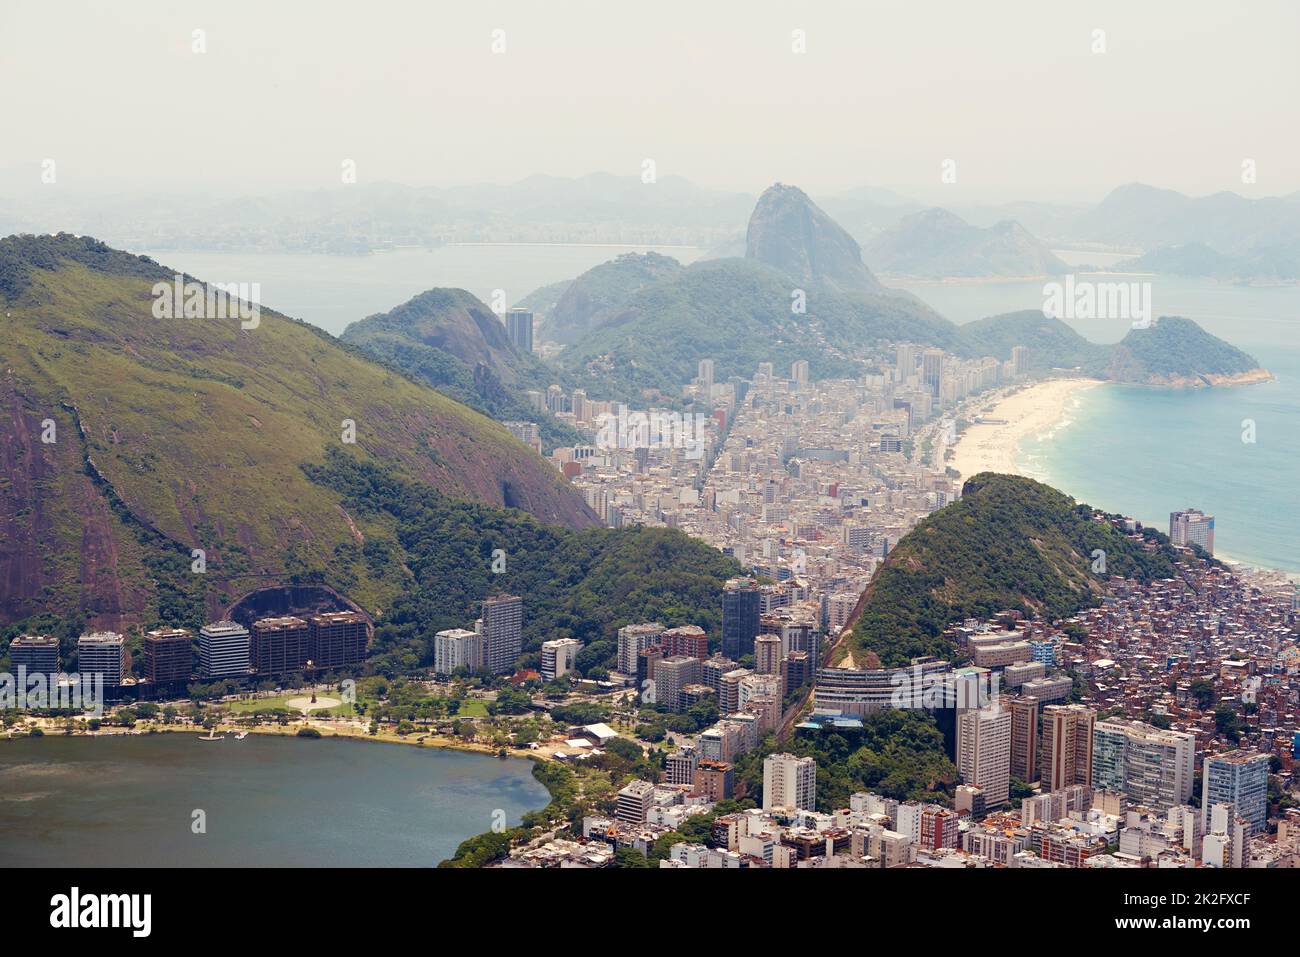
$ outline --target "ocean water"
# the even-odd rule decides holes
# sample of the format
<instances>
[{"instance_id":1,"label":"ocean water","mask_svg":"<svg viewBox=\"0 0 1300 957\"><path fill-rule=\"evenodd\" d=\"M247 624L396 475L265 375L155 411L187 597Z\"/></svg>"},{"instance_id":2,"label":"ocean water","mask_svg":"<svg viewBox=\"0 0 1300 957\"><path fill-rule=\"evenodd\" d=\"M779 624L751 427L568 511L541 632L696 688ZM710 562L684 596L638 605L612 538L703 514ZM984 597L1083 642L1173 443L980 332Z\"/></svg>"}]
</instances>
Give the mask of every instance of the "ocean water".
<instances>
[{"instance_id":1,"label":"ocean water","mask_svg":"<svg viewBox=\"0 0 1300 957\"><path fill-rule=\"evenodd\" d=\"M452 855L461 840L490 830L498 811L508 827L517 824L524 812L547 805L547 790L532 777L530 761L385 743L332 739L307 740L259 735L207 742L189 733L95 738L49 735L0 743L0 866L235 866L430 867ZM194 833L195 810L204 811L205 832Z\"/></svg>"},{"instance_id":2,"label":"ocean water","mask_svg":"<svg viewBox=\"0 0 1300 957\"><path fill-rule=\"evenodd\" d=\"M1300 515L1294 490L1300 477L1300 286L1253 287L1202 280L1150 277L1154 315L1183 315L1253 356L1277 378L1270 382L1226 389L1166 390L1106 384L1077 394L1065 419L1056 428L1021 443L1021 469L1089 504L1130 515L1167 531L1169 511L1193 506L1216 515L1216 555L1254 565L1300 574ZM986 315L1043 307L1042 282L958 285L911 285L907 287L953 321L966 322ZM1121 320L1072 321L1079 333L1099 343L1121 340L1129 326ZM1243 441L1246 419L1254 423L1254 442Z\"/></svg>"},{"instance_id":3,"label":"ocean water","mask_svg":"<svg viewBox=\"0 0 1300 957\"><path fill-rule=\"evenodd\" d=\"M574 278L592 267L628 252L658 252L688 265L705 252L697 247L578 244L469 244L429 248L404 248L362 256L268 253L227 253L179 250L132 250L150 256L164 265L212 283L259 283L261 304L339 335L352 322L394 307L433 287L463 288L490 304L495 290L502 290L507 308L543 285Z\"/></svg>"}]
</instances>

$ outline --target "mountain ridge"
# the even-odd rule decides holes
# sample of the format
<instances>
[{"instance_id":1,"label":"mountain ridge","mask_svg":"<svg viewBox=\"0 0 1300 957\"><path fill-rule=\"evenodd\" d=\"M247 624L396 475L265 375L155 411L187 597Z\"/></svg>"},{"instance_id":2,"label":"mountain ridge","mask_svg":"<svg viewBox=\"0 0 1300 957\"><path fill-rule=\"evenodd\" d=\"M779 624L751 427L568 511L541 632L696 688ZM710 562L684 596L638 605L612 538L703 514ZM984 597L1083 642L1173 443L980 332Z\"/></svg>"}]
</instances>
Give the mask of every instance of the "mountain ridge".
<instances>
[{"instance_id":1,"label":"mountain ridge","mask_svg":"<svg viewBox=\"0 0 1300 957\"><path fill-rule=\"evenodd\" d=\"M11 481L0 492L0 582L4 582L0 618L13 621L46 607L109 625L120 619L159 617L164 603L221 605L243 584L269 577L308 579L333 571L340 547L364 544L366 533L331 495L309 484L299 469L348 439L348 423L355 425L355 451L454 497L529 510L543 519L584 528L599 521L551 467L489 419L320 331L264 308L257 328L243 329L235 320L155 319L152 282L170 282L175 274L151 260L119 252L95 241L66 235L0 239L4 334L0 342L0 453ZM353 596L373 609L387 602L395 586L360 564ZM190 575L191 549L204 550L205 571Z\"/></svg>"}]
</instances>

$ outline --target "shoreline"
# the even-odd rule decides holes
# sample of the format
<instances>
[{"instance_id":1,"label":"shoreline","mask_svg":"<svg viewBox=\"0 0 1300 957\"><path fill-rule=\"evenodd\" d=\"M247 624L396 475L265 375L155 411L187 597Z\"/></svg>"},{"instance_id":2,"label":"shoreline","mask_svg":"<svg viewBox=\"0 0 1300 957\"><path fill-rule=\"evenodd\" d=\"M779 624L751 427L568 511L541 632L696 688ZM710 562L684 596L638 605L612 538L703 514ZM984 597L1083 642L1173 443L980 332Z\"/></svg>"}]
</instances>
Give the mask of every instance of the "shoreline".
<instances>
[{"instance_id":1,"label":"shoreline","mask_svg":"<svg viewBox=\"0 0 1300 957\"><path fill-rule=\"evenodd\" d=\"M979 472L988 471L1023 476L1050 484L1041 476L1028 474L1018 463L1020 445L1028 437L1052 432L1069 423L1073 400L1080 394L1096 386L1111 384L1133 385L1129 383L1109 383L1104 380L1080 379L1051 379L1035 382L1006 394L998 393L979 401L963 414L972 422L960 436L945 464L959 472L962 482ZM1291 571L1220 551L1215 557L1226 564L1236 566L1237 573L1279 575L1300 582L1300 571ZM1222 382L1215 385L1249 384L1273 378L1270 373L1261 369L1242 374L1236 382ZM1007 420L1005 424L974 424L975 415ZM1163 524L1137 515L1131 515L1145 526L1161 529ZM1060 488L1062 492L1078 500L1078 496L1069 488ZM1089 502L1093 506L1122 511L1112 506Z\"/></svg>"},{"instance_id":2,"label":"shoreline","mask_svg":"<svg viewBox=\"0 0 1300 957\"><path fill-rule=\"evenodd\" d=\"M978 473L987 471L1018 475L1025 475L1018 462L1020 443L1029 436L1055 430L1067 421L1072 401L1078 393L1103 384L1103 380L1078 378L1058 378L1035 382L1008 394L998 394L975 404L962 415L971 422L960 436L945 464L957 471L963 481ZM975 422L976 415L1006 421L983 424Z\"/></svg>"},{"instance_id":3,"label":"shoreline","mask_svg":"<svg viewBox=\"0 0 1300 957\"><path fill-rule=\"evenodd\" d=\"M320 739L335 738L403 745L483 755L500 759L502 747L475 742L466 742L427 732L415 732L401 737L392 731L381 731L373 735L366 728L348 727L299 720L288 725L246 726L222 723L214 731L224 737L242 733L288 737L298 737L299 728L309 727L320 733ZM144 737L159 734L191 734L201 738L208 733L207 729L190 725L148 724L142 721L133 728L112 727L95 730L80 730L68 736L61 723L67 718L31 718L27 720L36 720L44 736L57 738ZM543 749L533 750L505 746L506 757L548 761L553 757ZM29 739L31 735L10 733L0 736L0 741Z\"/></svg>"}]
</instances>

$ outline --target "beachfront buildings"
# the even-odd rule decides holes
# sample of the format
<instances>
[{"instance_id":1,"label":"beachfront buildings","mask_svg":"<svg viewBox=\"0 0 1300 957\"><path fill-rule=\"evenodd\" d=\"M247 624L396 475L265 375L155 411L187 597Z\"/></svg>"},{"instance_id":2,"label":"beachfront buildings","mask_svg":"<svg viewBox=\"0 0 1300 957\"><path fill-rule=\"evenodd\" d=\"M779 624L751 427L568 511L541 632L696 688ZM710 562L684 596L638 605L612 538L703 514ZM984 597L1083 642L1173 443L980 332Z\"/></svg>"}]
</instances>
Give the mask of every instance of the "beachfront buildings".
<instances>
[{"instance_id":1,"label":"beachfront buildings","mask_svg":"<svg viewBox=\"0 0 1300 957\"><path fill-rule=\"evenodd\" d=\"M40 635L22 635L13 639L9 646L10 666L12 672L18 675L20 667L25 669L25 674L29 676L39 674L47 676L58 675L60 660L59 641L57 637Z\"/></svg>"},{"instance_id":2,"label":"beachfront buildings","mask_svg":"<svg viewBox=\"0 0 1300 957\"><path fill-rule=\"evenodd\" d=\"M1214 516L1206 514L1199 510L1189 509L1170 512L1169 537L1175 545L1198 545L1210 555L1214 554Z\"/></svg>"},{"instance_id":3,"label":"beachfront buildings","mask_svg":"<svg viewBox=\"0 0 1300 957\"><path fill-rule=\"evenodd\" d=\"M342 667L359 665L364 662L369 636L369 623L364 615L350 611L336 611L308 616L308 656L316 672Z\"/></svg>"},{"instance_id":4,"label":"beachfront buildings","mask_svg":"<svg viewBox=\"0 0 1300 957\"><path fill-rule=\"evenodd\" d=\"M276 616L255 620L250 630L250 658L252 666L262 675L280 675L303 670L310 659L309 646L310 626L306 620L293 616Z\"/></svg>"},{"instance_id":5,"label":"beachfront buildings","mask_svg":"<svg viewBox=\"0 0 1300 957\"><path fill-rule=\"evenodd\" d=\"M146 633L143 644L144 660L144 678L156 685L177 684L190 681L193 669L193 632L183 628L159 628Z\"/></svg>"}]
</instances>

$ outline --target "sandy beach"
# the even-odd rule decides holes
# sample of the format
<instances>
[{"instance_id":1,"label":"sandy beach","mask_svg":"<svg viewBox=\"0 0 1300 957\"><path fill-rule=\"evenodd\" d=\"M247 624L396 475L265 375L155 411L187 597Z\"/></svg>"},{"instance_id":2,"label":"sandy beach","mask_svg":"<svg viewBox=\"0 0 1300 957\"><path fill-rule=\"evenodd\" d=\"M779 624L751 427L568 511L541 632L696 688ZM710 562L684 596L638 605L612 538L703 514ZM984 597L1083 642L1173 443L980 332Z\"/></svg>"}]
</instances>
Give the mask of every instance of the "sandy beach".
<instances>
[{"instance_id":1,"label":"sandy beach","mask_svg":"<svg viewBox=\"0 0 1300 957\"><path fill-rule=\"evenodd\" d=\"M1020 443L1025 437L1050 430L1066 417L1071 399L1079 392L1101 384L1100 380L1072 378L1050 380L1034 384L1008 395L993 397L973 407L963 415L972 422L958 439L946 464L957 470L964 479L984 471L1020 474L1016 459ZM996 420L1005 420L1005 424L978 424L973 420L978 416Z\"/></svg>"}]
</instances>

